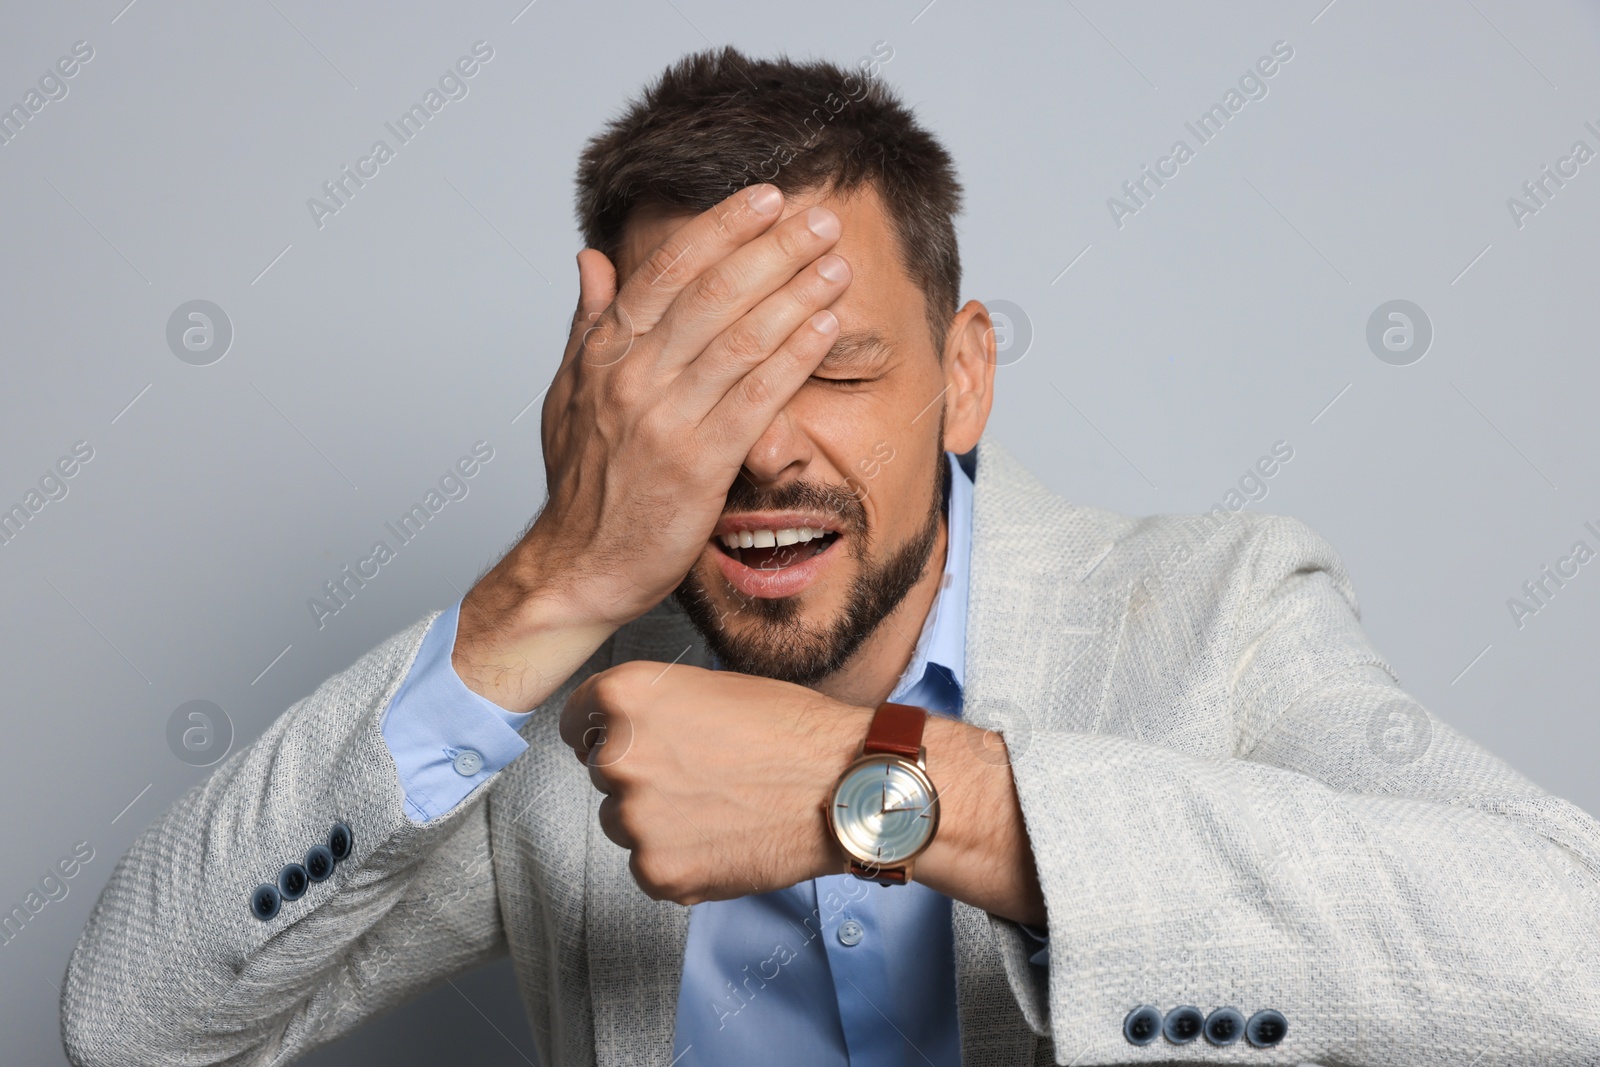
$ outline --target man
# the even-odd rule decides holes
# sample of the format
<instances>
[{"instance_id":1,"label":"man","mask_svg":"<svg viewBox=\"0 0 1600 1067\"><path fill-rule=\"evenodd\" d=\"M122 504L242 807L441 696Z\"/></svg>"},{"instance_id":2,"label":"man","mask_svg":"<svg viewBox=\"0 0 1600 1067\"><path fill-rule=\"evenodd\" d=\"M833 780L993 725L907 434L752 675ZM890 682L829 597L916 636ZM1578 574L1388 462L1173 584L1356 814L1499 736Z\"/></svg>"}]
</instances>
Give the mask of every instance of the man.
<instances>
[{"instance_id":1,"label":"man","mask_svg":"<svg viewBox=\"0 0 1600 1067\"><path fill-rule=\"evenodd\" d=\"M587 147L579 173L580 299L565 354L542 409L549 500L523 538L460 602L396 635L293 707L140 836L112 878L70 964L62 996L65 1043L75 1064L283 1063L458 972L509 950L546 1064L1091 1064L1168 1061L1353 1064L1594 1063L1600 1051L1600 827L1421 710L1363 636L1349 579L1329 545L1298 521L1233 512L1134 519L1060 500L985 436L996 356L989 314L977 301L958 306L957 182L947 153L875 79L823 63L753 62L729 48L678 63Z\"/></svg>"}]
</instances>

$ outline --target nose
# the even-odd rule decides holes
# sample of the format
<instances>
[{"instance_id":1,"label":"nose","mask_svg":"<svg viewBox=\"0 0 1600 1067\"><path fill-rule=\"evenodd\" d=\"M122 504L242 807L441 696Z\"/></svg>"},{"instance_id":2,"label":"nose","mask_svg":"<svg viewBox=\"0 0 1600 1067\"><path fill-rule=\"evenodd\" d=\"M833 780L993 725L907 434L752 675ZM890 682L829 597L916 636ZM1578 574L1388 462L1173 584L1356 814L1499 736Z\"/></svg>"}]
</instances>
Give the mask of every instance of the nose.
<instances>
[{"instance_id":1,"label":"nose","mask_svg":"<svg viewBox=\"0 0 1600 1067\"><path fill-rule=\"evenodd\" d=\"M796 425L786 406L779 413L752 446L744 460L744 470L752 480L761 485L771 485L804 469L814 456L810 440Z\"/></svg>"}]
</instances>

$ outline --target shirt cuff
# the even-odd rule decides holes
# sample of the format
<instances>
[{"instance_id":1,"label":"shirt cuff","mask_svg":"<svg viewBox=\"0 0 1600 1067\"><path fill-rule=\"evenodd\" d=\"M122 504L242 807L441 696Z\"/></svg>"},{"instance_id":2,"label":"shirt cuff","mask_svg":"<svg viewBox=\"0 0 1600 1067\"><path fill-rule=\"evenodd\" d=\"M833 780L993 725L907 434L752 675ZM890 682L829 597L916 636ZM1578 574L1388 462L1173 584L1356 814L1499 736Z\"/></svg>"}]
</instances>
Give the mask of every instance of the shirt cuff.
<instances>
[{"instance_id":1,"label":"shirt cuff","mask_svg":"<svg viewBox=\"0 0 1600 1067\"><path fill-rule=\"evenodd\" d=\"M459 601L435 617L406 676L387 709L380 729L398 770L406 815L420 825L447 813L529 747L517 731L533 715L509 712L469 689L455 671L452 660L460 608Z\"/></svg>"}]
</instances>

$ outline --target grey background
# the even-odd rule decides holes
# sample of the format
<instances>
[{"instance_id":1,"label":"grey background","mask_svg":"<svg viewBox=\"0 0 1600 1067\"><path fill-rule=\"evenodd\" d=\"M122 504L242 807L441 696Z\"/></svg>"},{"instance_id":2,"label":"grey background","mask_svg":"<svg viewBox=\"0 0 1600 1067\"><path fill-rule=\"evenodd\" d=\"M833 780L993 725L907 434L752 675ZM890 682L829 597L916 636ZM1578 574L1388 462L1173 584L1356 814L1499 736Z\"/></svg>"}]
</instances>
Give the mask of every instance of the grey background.
<instances>
[{"instance_id":1,"label":"grey background","mask_svg":"<svg viewBox=\"0 0 1600 1067\"><path fill-rule=\"evenodd\" d=\"M1519 229L1505 201L1600 122L1600 10L1576 0L1411 2L997 5L958 0L760 6L699 0L645 0L621 6L547 0L406 4L96 2L8 6L0 36L0 103L9 106L80 39L96 54L0 153L1 507L17 502L77 440L95 455L0 553L6 770L0 776L0 904L9 910L74 842L89 841L95 859L0 952L0 1021L8 1063L59 1064L55 987L95 896L134 834L205 773L168 750L168 716L189 700L215 701L244 745L287 706L389 634L458 597L519 531L543 497L537 411L575 299L571 174L582 140L666 62L710 42L853 62L884 40L894 56L882 69L956 155L969 193L961 231L968 296L1012 301L1032 323L1032 348L999 373L993 431L1058 492L1133 514L1207 509L1280 439L1295 449L1256 509L1300 516L1333 541L1354 575L1369 631L1420 701L1555 792L1600 812L1594 757L1600 563L1589 564L1519 629L1505 602L1600 522L1593 346L1600 161L1590 163ZM472 973L314 1058L317 1063L531 1063L532 1048L508 967ZM305 603L480 438L497 451L469 489L320 630ZM480 39L495 57L320 230L305 204ZM1120 229L1105 202L1176 139L1279 39L1295 58ZM1367 316L1392 298L1425 308L1435 331L1430 352L1409 367L1383 363L1366 347ZM167 347L168 316L195 298L222 306L235 333L224 359L194 367Z\"/></svg>"}]
</instances>

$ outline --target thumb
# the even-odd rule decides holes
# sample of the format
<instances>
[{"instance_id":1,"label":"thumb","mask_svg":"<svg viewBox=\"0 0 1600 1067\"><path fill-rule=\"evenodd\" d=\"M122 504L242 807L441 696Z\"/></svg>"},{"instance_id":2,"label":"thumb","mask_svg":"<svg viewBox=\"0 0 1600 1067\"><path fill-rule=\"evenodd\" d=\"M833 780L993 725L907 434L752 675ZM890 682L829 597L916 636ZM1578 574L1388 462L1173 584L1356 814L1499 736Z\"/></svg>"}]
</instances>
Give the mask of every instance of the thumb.
<instances>
[{"instance_id":1,"label":"thumb","mask_svg":"<svg viewBox=\"0 0 1600 1067\"><path fill-rule=\"evenodd\" d=\"M578 305L575 315L575 324L583 328L589 326L615 299L617 288L615 267L603 253L593 248L585 248L577 254L580 290Z\"/></svg>"},{"instance_id":2,"label":"thumb","mask_svg":"<svg viewBox=\"0 0 1600 1067\"><path fill-rule=\"evenodd\" d=\"M582 348L589 330L597 321L600 314L614 302L616 291L616 271L610 260L601 252L592 248L584 248L576 257L579 274L580 292L561 366L562 371L568 367ZM551 391L552 398L556 391L553 384Z\"/></svg>"}]
</instances>

